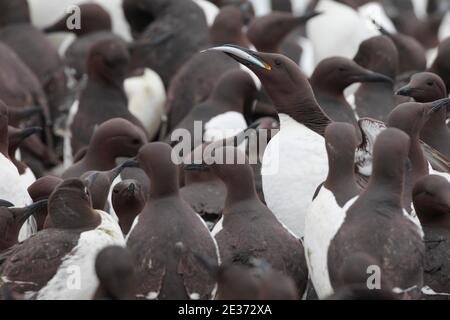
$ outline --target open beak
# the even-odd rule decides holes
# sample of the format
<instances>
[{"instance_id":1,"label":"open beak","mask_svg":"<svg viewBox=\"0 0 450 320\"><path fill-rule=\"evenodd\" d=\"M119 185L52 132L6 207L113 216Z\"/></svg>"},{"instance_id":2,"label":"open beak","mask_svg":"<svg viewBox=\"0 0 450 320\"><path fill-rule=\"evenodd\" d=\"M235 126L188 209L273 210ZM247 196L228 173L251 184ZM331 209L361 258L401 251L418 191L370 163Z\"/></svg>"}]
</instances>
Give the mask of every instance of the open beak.
<instances>
[{"instance_id":1,"label":"open beak","mask_svg":"<svg viewBox=\"0 0 450 320\"><path fill-rule=\"evenodd\" d=\"M450 105L450 98L446 98L435 101L431 104L431 108L430 113L435 113L439 111L443 108L448 108Z\"/></svg>"},{"instance_id":2,"label":"open beak","mask_svg":"<svg viewBox=\"0 0 450 320\"><path fill-rule=\"evenodd\" d=\"M270 71L272 67L261 58L259 57L257 53L251 50L241 47L234 45L224 45L222 46L215 47L208 49L204 50L201 52L215 51L219 51L224 53L228 55L238 62L248 67L256 66L262 69Z\"/></svg>"}]
</instances>

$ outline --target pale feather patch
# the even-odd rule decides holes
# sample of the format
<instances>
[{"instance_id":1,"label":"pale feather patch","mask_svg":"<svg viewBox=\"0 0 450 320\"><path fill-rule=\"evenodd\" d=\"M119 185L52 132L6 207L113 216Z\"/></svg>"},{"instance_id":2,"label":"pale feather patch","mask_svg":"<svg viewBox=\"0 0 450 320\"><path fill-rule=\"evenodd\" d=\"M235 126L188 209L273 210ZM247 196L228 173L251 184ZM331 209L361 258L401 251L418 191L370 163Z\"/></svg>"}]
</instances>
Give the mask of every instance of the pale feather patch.
<instances>
[{"instance_id":1,"label":"pale feather patch","mask_svg":"<svg viewBox=\"0 0 450 320\"><path fill-rule=\"evenodd\" d=\"M144 126L149 136L150 140L154 138L158 132L161 124L161 121L165 113L164 107L167 99L164 84L160 76L152 70L148 68L144 70L144 75L128 78L124 81L124 86L128 99L128 109Z\"/></svg>"},{"instance_id":2,"label":"pale feather patch","mask_svg":"<svg viewBox=\"0 0 450 320\"><path fill-rule=\"evenodd\" d=\"M219 232L223 229L223 218L222 216L216 224L211 232L212 236L215 237L216 237Z\"/></svg>"},{"instance_id":3,"label":"pale feather patch","mask_svg":"<svg viewBox=\"0 0 450 320\"><path fill-rule=\"evenodd\" d=\"M432 175L437 175L444 178L450 183L450 174L445 172L441 172L434 170L430 164L428 163L429 174Z\"/></svg>"},{"instance_id":4,"label":"pale feather patch","mask_svg":"<svg viewBox=\"0 0 450 320\"><path fill-rule=\"evenodd\" d=\"M426 286L421 289L421 290L423 294L428 295L435 295L446 296L450 296L450 293L441 292L437 292L432 289L431 287L427 286Z\"/></svg>"},{"instance_id":5,"label":"pale feather patch","mask_svg":"<svg viewBox=\"0 0 450 320\"><path fill-rule=\"evenodd\" d=\"M309 21L306 27L308 37L312 42L314 46L315 60L316 65L324 59L334 56L340 56L353 59L359 48L360 43L367 39L380 34L377 30L368 26L367 19L363 17L351 7L331 0L320 0L315 10L322 12L322 14Z\"/></svg>"},{"instance_id":6,"label":"pale feather patch","mask_svg":"<svg viewBox=\"0 0 450 320\"><path fill-rule=\"evenodd\" d=\"M114 245L125 246L125 242L119 226L108 213L99 210L95 210L101 216L102 220L101 224L95 229L81 233L77 245L63 260L55 275L52 278L37 294L37 299L42 300L84 300L91 299L95 292L99 283L95 270L95 263L96 257L99 251L108 246ZM74 267L80 270L79 288L70 286L68 281Z\"/></svg>"},{"instance_id":7,"label":"pale feather patch","mask_svg":"<svg viewBox=\"0 0 450 320\"><path fill-rule=\"evenodd\" d=\"M197 293L191 293L189 296L191 300L198 300L200 299L200 295Z\"/></svg>"},{"instance_id":8,"label":"pale feather patch","mask_svg":"<svg viewBox=\"0 0 450 320\"><path fill-rule=\"evenodd\" d=\"M268 14L272 11L272 5L271 0L250 0L250 1L252 4L255 12L255 16L262 16Z\"/></svg>"},{"instance_id":9,"label":"pale feather patch","mask_svg":"<svg viewBox=\"0 0 450 320\"><path fill-rule=\"evenodd\" d=\"M448 12L445 16L441 24L438 35L439 35L439 40L441 41L445 39L450 36L450 12Z\"/></svg>"},{"instance_id":10,"label":"pale feather patch","mask_svg":"<svg viewBox=\"0 0 450 320\"><path fill-rule=\"evenodd\" d=\"M231 111L223 113L212 118L204 125L204 131L203 140L207 142L212 142L232 137L236 135L241 132L247 128L247 124L242 114L238 112Z\"/></svg>"},{"instance_id":11,"label":"pale feather patch","mask_svg":"<svg viewBox=\"0 0 450 320\"><path fill-rule=\"evenodd\" d=\"M299 62L300 69L301 69L303 73L310 77L314 71L315 67L314 58L314 47L312 41L304 37L299 37L297 44L302 48L302 53L301 58Z\"/></svg>"},{"instance_id":12,"label":"pale feather patch","mask_svg":"<svg viewBox=\"0 0 450 320\"><path fill-rule=\"evenodd\" d=\"M27 167L22 175L20 175L20 178L25 188L27 188L33 184L36 180L36 178L34 174L30 168L28 167Z\"/></svg>"},{"instance_id":13,"label":"pale feather patch","mask_svg":"<svg viewBox=\"0 0 450 320\"><path fill-rule=\"evenodd\" d=\"M203 10L208 26L212 26L217 15L218 15L219 11L218 7L212 3L208 1L204 0L192 0Z\"/></svg>"},{"instance_id":14,"label":"pale feather patch","mask_svg":"<svg viewBox=\"0 0 450 320\"><path fill-rule=\"evenodd\" d=\"M396 33L396 29L394 24L390 18L387 15L381 3L373 1L365 4L359 7L358 11L362 17L366 18L367 22L367 28L376 28L372 22L372 18L374 20L386 30L392 33Z\"/></svg>"},{"instance_id":15,"label":"pale feather patch","mask_svg":"<svg viewBox=\"0 0 450 320\"><path fill-rule=\"evenodd\" d=\"M368 177L372 175L373 155L373 150L376 139L381 132L386 129L386 125L382 122L368 118L361 118L358 122L360 128L362 132L363 138L363 144L356 150L355 157L355 162L359 173Z\"/></svg>"},{"instance_id":16,"label":"pale feather patch","mask_svg":"<svg viewBox=\"0 0 450 320\"><path fill-rule=\"evenodd\" d=\"M350 200L341 208L336 201L334 194L329 190L323 186L315 199L307 211L305 221L305 234L304 241L305 255L311 280L319 298L323 299L334 293L329 276L328 265L328 252L330 244L344 222L348 208L355 202L358 197L355 197Z\"/></svg>"},{"instance_id":17,"label":"pale feather patch","mask_svg":"<svg viewBox=\"0 0 450 320\"><path fill-rule=\"evenodd\" d=\"M111 185L108 195L107 202L108 200L109 212L110 214L116 222L119 222L119 218L116 213L112 204L112 193L114 186L121 182L122 180L120 175L118 175L114 180Z\"/></svg>"},{"instance_id":18,"label":"pale feather patch","mask_svg":"<svg viewBox=\"0 0 450 320\"><path fill-rule=\"evenodd\" d=\"M79 101L78 99L74 101L74 102L70 108L69 113L67 119L64 135L63 155L64 163L63 167L66 169L70 167L73 163L72 147L71 143L72 135L70 128L78 111L79 107Z\"/></svg>"},{"instance_id":19,"label":"pale feather patch","mask_svg":"<svg viewBox=\"0 0 450 320\"><path fill-rule=\"evenodd\" d=\"M264 195L267 205L277 218L281 222L299 238L303 237L304 231L304 222L306 211L310 204L317 187L325 180L328 173L328 160L323 137L284 114L279 114L281 130L270 141L264 153L261 171Z\"/></svg>"}]
</instances>

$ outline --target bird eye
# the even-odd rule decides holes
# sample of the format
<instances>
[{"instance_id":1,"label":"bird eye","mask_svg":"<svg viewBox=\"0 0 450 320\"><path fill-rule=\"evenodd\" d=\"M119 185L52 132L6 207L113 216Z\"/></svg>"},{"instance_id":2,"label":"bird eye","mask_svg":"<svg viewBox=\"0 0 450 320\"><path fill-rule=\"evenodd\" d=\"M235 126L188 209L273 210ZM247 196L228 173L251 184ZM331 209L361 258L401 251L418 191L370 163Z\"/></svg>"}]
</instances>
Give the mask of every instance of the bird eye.
<instances>
[{"instance_id":1,"label":"bird eye","mask_svg":"<svg viewBox=\"0 0 450 320\"><path fill-rule=\"evenodd\" d=\"M429 86L433 86L434 82L432 81L428 81L427 84Z\"/></svg>"},{"instance_id":2,"label":"bird eye","mask_svg":"<svg viewBox=\"0 0 450 320\"><path fill-rule=\"evenodd\" d=\"M140 140L138 139L133 139L132 142L133 145L139 145L140 144Z\"/></svg>"},{"instance_id":3,"label":"bird eye","mask_svg":"<svg viewBox=\"0 0 450 320\"><path fill-rule=\"evenodd\" d=\"M118 190L117 189L113 189L113 193L117 194L118 192Z\"/></svg>"},{"instance_id":4,"label":"bird eye","mask_svg":"<svg viewBox=\"0 0 450 320\"><path fill-rule=\"evenodd\" d=\"M343 67L340 67L339 66L338 71L343 72L347 70Z\"/></svg>"},{"instance_id":5,"label":"bird eye","mask_svg":"<svg viewBox=\"0 0 450 320\"><path fill-rule=\"evenodd\" d=\"M274 61L275 65L280 66L282 65L282 61L278 59L275 59Z\"/></svg>"}]
</instances>

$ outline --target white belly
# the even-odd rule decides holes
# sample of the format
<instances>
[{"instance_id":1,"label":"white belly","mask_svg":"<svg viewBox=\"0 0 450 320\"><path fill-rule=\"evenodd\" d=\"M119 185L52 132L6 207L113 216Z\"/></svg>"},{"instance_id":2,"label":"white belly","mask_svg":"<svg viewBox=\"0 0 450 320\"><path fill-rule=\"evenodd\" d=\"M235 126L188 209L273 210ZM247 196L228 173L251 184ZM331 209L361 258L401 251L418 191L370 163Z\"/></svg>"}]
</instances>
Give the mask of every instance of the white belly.
<instances>
[{"instance_id":1,"label":"white belly","mask_svg":"<svg viewBox=\"0 0 450 320\"><path fill-rule=\"evenodd\" d=\"M450 36L450 12L448 12L445 16L440 27L438 37L439 35L439 40L441 41Z\"/></svg>"},{"instance_id":2,"label":"white belly","mask_svg":"<svg viewBox=\"0 0 450 320\"><path fill-rule=\"evenodd\" d=\"M17 169L13 163L2 154L0 154L0 175L1 179L0 190L0 199L9 201L16 207L23 207L28 205L32 203L32 200L27 191L27 187L23 183Z\"/></svg>"},{"instance_id":3,"label":"white belly","mask_svg":"<svg viewBox=\"0 0 450 320\"><path fill-rule=\"evenodd\" d=\"M240 133L247 128L247 124L242 114L238 112L231 111L229 112L223 113L212 118L205 124L205 128L203 136L203 140L207 142L212 142L232 137Z\"/></svg>"},{"instance_id":4,"label":"white belly","mask_svg":"<svg viewBox=\"0 0 450 320\"><path fill-rule=\"evenodd\" d=\"M271 0L250 0L251 4L252 3L255 13L256 16L262 16L270 13L272 10L271 5L272 7Z\"/></svg>"},{"instance_id":5,"label":"white belly","mask_svg":"<svg viewBox=\"0 0 450 320\"><path fill-rule=\"evenodd\" d=\"M64 134L64 138L63 155L64 161L63 166L65 170L73 164L73 158L71 142L72 135L70 130L70 126L71 126L78 111L79 105L79 100L75 100L70 109L69 112L67 119L66 126Z\"/></svg>"},{"instance_id":6,"label":"white belly","mask_svg":"<svg viewBox=\"0 0 450 320\"><path fill-rule=\"evenodd\" d=\"M218 15L219 11L218 7L212 3L206 0L194 0L195 3L203 10L208 26L210 26L213 24L216 17Z\"/></svg>"},{"instance_id":7,"label":"white belly","mask_svg":"<svg viewBox=\"0 0 450 320\"><path fill-rule=\"evenodd\" d=\"M115 185L116 185L122 181L121 176L119 175L114 179L113 183L112 183L109 191L107 200L109 208L109 212L110 214L116 222L119 222L119 219L114 209L112 202L112 191Z\"/></svg>"},{"instance_id":8,"label":"white belly","mask_svg":"<svg viewBox=\"0 0 450 320\"><path fill-rule=\"evenodd\" d=\"M330 281L328 267L328 251L331 241L334 237L345 220L346 211L355 201L357 197L352 199L342 208L338 205L332 192L324 187L322 187L320 192L307 211L305 222L305 235L304 240L305 256L307 261L309 273L312 282L319 299L323 299L333 294L333 289Z\"/></svg>"},{"instance_id":9,"label":"white belly","mask_svg":"<svg viewBox=\"0 0 450 320\"><path fill-rule=\"evenodd\" d=\"M144 126L148 134L150 140L154 139L159 130L162 118L164 114L164 106L166 102L166 93L164 85L161 79L157 73L149 69L145 69L144 74L141 76L125 79L124 86L128 99L128 107L130 111Z\"/></svg>"},{"instance_id":10,"label":"white belly","mask_svg":"<svg viewBox=\"0 0 450 320\"><path fill-rule=\"evenodd\" d=\"M263 191L267 205L281 222L299 238L304 236L304 223L306 211L312 201L313 195L317 188L326 178L328 171L328 165L324 139L319 135L285 115L280 114L281 130L269 143L264 154L262 168Z\"/></svg>"},{"instance_id":11,"label":"white belly","mask_svg":"<svg viewBox=\"0 0 450 320\"><path fill-rule=\"evenodd\" d=\"M27 191L27 187L14 164L8 159L4 155L0 154L0 175L2 183L0 185L0 199L11 202L14 206L19 208L27 206L31 204L32 200ZM22 241L26 239L37 231L35 219L31 217L22 227L19 233L18 241Z\"/></svg>"},{"instance_id":12,"label":"white belly","mask_svg":"<svg viewBox=\"0 0 450 320\"><path fill-rule=\"evenodd\" d=\"M342 56L352 59L357 52L361 42L374 36L379 35L379 32L371 25L370 21L363 17L351 8L345 5L329 0L321 0L315 10L324 12L307 23L307 32L308 38L312 41L314 46L315 60L316 65L323 59L334 56Z\"/></svg>"},{"instance_id":13,"label":"white belly","mask_svg":"<svg viewBox=\"0 0 450 320\"><path fill-rule=\"evenodd\" d=\"M20 178L25 188L27 188L33 184L36 180L36 178L34 174L31 170L31 169L27 167L24 173L25 174L20 175Z\"/></svg>"},{"instance_id":14,"label":"white belly","mask_svg":"<svg viewBox=\"0 0 450 320\"><path fill-rule=\"evenodd\" d=\"M97 288L99 282L95 270L95 263L96 257L100 250L108 246L114 245L125 246L125 241L119 226L107 213L97 210L102 216L102 224L94 230L83 232L80 236L77 246L66 257L56 273L46 286L41 289L37 295L37 299L42 300L88 300L92 298ZM71 279L75 280L72 283ZM75 278L79 275L78 279Z\"/></svg>"}]
</instances>

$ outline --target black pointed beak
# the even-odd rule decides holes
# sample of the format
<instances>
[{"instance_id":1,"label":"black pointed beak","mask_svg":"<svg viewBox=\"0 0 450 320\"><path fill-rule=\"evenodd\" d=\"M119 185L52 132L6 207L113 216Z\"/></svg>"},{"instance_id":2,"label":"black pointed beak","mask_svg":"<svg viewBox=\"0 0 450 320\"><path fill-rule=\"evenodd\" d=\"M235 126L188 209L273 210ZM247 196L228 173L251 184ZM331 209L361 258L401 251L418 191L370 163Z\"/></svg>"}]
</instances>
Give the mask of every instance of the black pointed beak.
<instances>
[{"instance_id":1,"label":"black pointed beak","mask_svg":"<svg viewBox=\"0 0 450 320\"><path fill-rule=\"evenodd\" d=\"M391 78L382 74L374 72L368 71L370 72L364 72L360 74L355 75L351 77L352 81L356 83L369 83L384 82L393 84L394 80Z\"/></svg>"},{"instance_id":2,"label":"black pointed beak","mask_svg":"<svg viewBox=\"0 0 450 320\"><path fill-rule=\"evenodd\" d=\"M41 112L42 108L38 106L29 106L31 107L17 108L10 108L9 111L11 117L16 117L22 119L30 117Z\"/></svg>"},{"instance_id":3,"label":"black pointed beak","mask_svg":"<svg viewBox=\"0 0 450 320\"><path fill-rule=\"evenodd\" d=\"M14 207L14 203L13 205L11 202L4 200L0 200L0 207L5 207L9 208Z\"/></svg>"},{"instance_id":4,"label":"black pointed beak","mask_svg":"<svg viewBox=\"0 0 450 320\"><path fill-rule=\"evenodd\" d=\"M216 47L204 50L201 52L215 51L219 51L225 53L238 62L248 67L253 67L255 66L261 69L270 71L272 67L267 63L259 56L257 52L241 47L234 45L225 45Z\"/></svg>"},{"instance_id":5,"label":"black pointed beak","mask_svg":"<svg viewBox=\"0 0 450 320\"><path fill-rule=\"evenodd\" d=\"M130 183L130 184L127 189L129 193L134 193L134 192L136 188L135 184L134 183Z\"/></svg>"},{"instance_id":6,"label":"black pointed beak","mask_svg":"<svg viewBox=\"0 0 450 320\"><path fill-rule=\"evenodd\" d=\"M447 108L448 109L450 105L450 98L445 98L436 101L431 104L431 108L430 113L434 113L439 111L443 108Z\"/></svg>"},{"instance_id":7,"label":"black pointed beak","mask_svg":"<svg viewBox=\"0 0 450 320\"><path fill-rule=\"evenodd\" d=\"M412 94L414 89L407 85L399 89L396 93L396 95L403 96L411 97Z\"/></svg>"},{"instance_id":8,"label":"black pointed beak","mask_svg":"<svg viewBox=\"0 0 450 320\"><path fill-rule=\"evenodd\" d=\"M30 136L34 134L42 132L44 130L40 127L29 127L31 128L26 128L20 131L19 133L19 137L21 140L22 141L29 137Z\"/></svg>"},{"instance_id":9,"label":"black pointed beak","mask_svg":"<svg viewBox=\"0 0 450 320\"><path fill-rule=\"evenodd\" d=\"M209 166L203 163L201 164L186 164L183 166L185 171L195 171L202 172L209 171Z\"/></svg>"},{"instance_id":10,"label":"black pointed beak","mask_svg":"<svg viewBox=\"0 0 450 320\"><path fill-rule=\"evenodd\" d=\"M9 136L9 149L14 151L19 148L23 141L32 135L38 133L42 132L42 128L38 127L29 127L31 128L26 128L13 133Z\"/></svg>"},{"instance_id":11,"label":"black pointed beak","mask_svg":"<svg viewBox=\"0 0 450 320\"><path fill-rule=\"evenodd\" d=\"M10 210L14 213L16 222L19 224L23 224L28 218L34 214L39 212L40 209L47 207L48 203L48 199L43 199L23 208L13 208Z\"/></svg>"}]
</instances>

